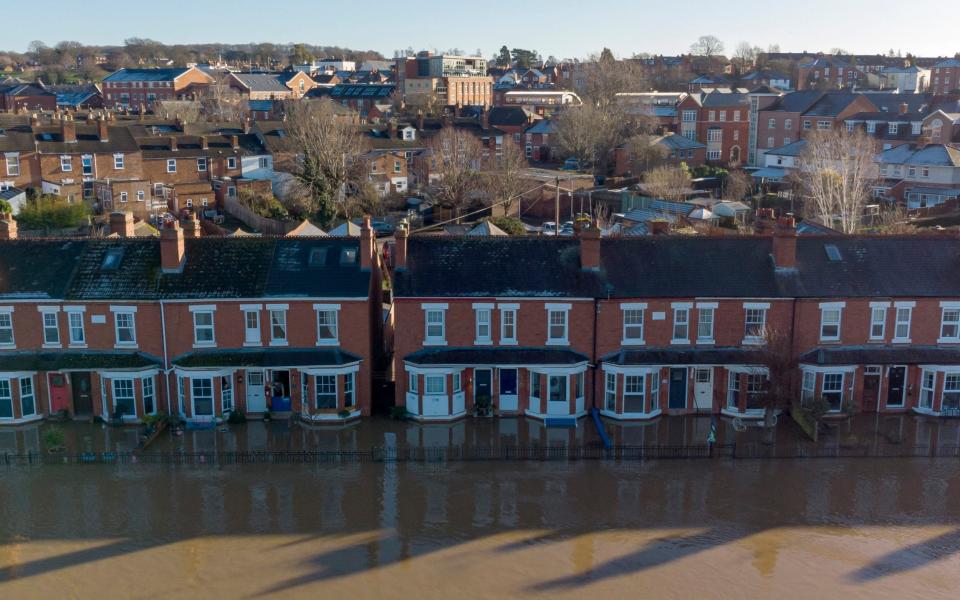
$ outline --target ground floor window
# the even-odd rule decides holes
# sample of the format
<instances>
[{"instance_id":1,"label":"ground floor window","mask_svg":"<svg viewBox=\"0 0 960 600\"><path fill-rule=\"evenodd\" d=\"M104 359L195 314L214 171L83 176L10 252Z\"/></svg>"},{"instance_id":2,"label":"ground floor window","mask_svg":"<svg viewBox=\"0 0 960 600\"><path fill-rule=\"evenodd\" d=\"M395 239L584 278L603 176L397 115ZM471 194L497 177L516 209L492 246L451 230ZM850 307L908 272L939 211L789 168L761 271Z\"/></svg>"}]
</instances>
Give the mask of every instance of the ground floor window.
<instances>
[{"instance_id":1,"label":"ground floor window","mask_svg":"<svg viewBox=\"0 0 960 600\"><path fill-rule=\"evenodd\" d=\"M315 377L316 397L316 409L335 409L337 406L337 400L336 375L319 375Z\"/></svg>"},{"instance_id":2,"label":"ground floor window","mask_svg":"<svg viewBox=\"0 0 960 600\"><path fill-rule=\"evenodd\" d=\"M344 404L346 408L354 407L355 403L355 373L350 373L344 374Z\"/></svg>"},{"instance_id":3,"label":"ground floor window","mask_svg":"<svg viewBox=\"0 0 960 600\"><path fill-rule=\"evenodd\" d=\"M531 399L539 400L541 396L541 379L539 374L531 371L530 376L531 377L530 384L530 395Z\"/></svg>"},{"instance_id":4,"label":"ground floor window","mask_svg":"<svg viewBox=\"0 0 960 600\"><path fill-rule=\"evenodd\" d=\"M550 402L567 402L567 376L549 376L549 390L548 390Z\"/></svg>"},{"instance_id":5,"label":"ground floor window","mask_svg":"<svg viewBox=\"0 0 960 600\"><path fill-rule=\"evenodd\" d=\"M736 410L739 410L740 376L739 378L739 373L734 372L730 372L728 379L727 404L728 408Z\"/></svg>"},{"instance_id":6,"label":"ground floor window","mask_svg":"<svg viewBox=\"0 0 960 600\"><path fill-rule=\"evenodd\" d=\"M581 372L574 375L574 384L575 398L579 399L584 397L584 391L585 373Z\"/></svg>"},{"instance_id":7,"label":"ground floor window","mask_svg":"<svg viewBox=\"0 0 960 600\"><path fill-rule=\"evenodd\" d=\"M0 380L0 418L6 418L10 419L14 417L13 410L13 403L11 387L9 379Z\"/></svg>"},{"instance_id":8,"label":"ground floor window","mask_svg":"<svg viewBox=\"0 0 960 600\"><path fill-rule=\"evenodd\" d=\"M113 379L113 393L114 407L116 414L123 416L136 416L134 388L134 383L132 379Z\"/></svg>"},{"instance_id":9,"label":"ground floor window","mask_svg":"<svg viewBox=\"0 0 960 600\"><path fill-rule=\"evenodd\" d=\"M645 413L645 375L624 375L624 413Z\"/></svg>"},{"instance_id":10,"label":"ground floor window","mask_svg":"<svg viewBox=\"0 0 960 600\"><path fill-rule=\"evenodd\" d=\"M221 392L222 410L223 412L232 411L233 407L233 401L232 376L223 376L221 379Z\"/></svg>"},{"instance_id":11,"label":"ground floor window","mask_svg":"<svg viewBox=\"0 0 960 600\"><path fill-rule=\"evenodd\" d=\"M765 376L758 374L749 374L747 382L747 409L760 409L764 408L766 395Z\"/></svg>"},{"instance_id":12,"label":"ground floor window","mask_svg":"<svg viewBox=\"0 0 960 600\"><path fill-rule=\"evenodd\" d=\"M920 407L925 409L932 410L933 405L935 382L936 375L935 372L926 370L922 372L921 381L921 387L919 403Z\"/></svg>"},{"instance_id":13,"label":"ground floor window","mask_svg":"<svg viewBox=\"0 0 960 600\"><path fill-rule=\"evenodd\" d=\"M822 392L822 396L829 404L831 412L839 412L842 407L844 373L825 373L823 377Z\"/></svg>"},{"instance_id":14,"label":"ground floor window","mask_svg":"<svg viewBox=\"0 0 960 600\"><path fill-rule=\"evenodd\" d=\"M20 388L21 417L26 417L36 415L36 407L33 383L32 377L24 377L19 380Z\"/></svg>"},{"instance_id":15,"label":"ground floor window","mask_svg":"<svg viewBox=\"0 0 960 600\"><path fill-rule=\"evenodd\" d=\"M193 378L191 381L191 393L194 411L194 416L214 416L213 380L210 378Z\"/></svg>"},{"instance_id":16,"label":"ground floor window","mask_svg":"<svg viewBox=\"0 0 960 600\"><path fill-rule=\"evenodd\" d=\"M660 381L659 372L654 372L651 377L650 406L651 412L659 410L660 406L659 404L660 400Z\"/></svg>"},{"instance_id":17,"label":"ground floor window","mask_svg":"<svg viewBox=\"0 0 960 600\"><path fill-rule=\"evenodd\" d=\"M806 405L813 401L815 394L816 375L814 372L804 371L802 379L801 402Z\"/></svg>"},{"instance_id":18,"label":"ground floor window","mask_svg":"<svg viewBox=\"0 0 960 600\"><path fill-rule=\"evenodd\" d=\"M142 381L144 409L145 414L152 414L156 412L155 397L154 378L152 376L144 378Z\"/></svg>"},{"instance_id":19,"label":"ground floor window","mask_svg":"<svg viewBox=\"0 0 960 600\"><path fill-rule=\"evenodd\" d=\"M612 412L616 412L616 374L612 373L605 373L605 402L606 410Z\"/></svg>"},{"instance_id":20,"label":"ground floor window","mask_svg":"<svg viewBox=\"0 0 960 600\"><path fill-rule=\"evenodd\" d=\"M425 393L431 395L435 395L446 394L446 377L443 375L427 375L424 377Z\"/></svg>"},{"instance_id":21,"label":"ground floor window","mask_svg":"<svg viewBox=\"0 0 960 600\"><path fill-rule=\"evenodd\" d=\"M945 378L944 389L942 403L942 410L960 410L960 374L947 374Z\"/></svg>"}]
</instances>

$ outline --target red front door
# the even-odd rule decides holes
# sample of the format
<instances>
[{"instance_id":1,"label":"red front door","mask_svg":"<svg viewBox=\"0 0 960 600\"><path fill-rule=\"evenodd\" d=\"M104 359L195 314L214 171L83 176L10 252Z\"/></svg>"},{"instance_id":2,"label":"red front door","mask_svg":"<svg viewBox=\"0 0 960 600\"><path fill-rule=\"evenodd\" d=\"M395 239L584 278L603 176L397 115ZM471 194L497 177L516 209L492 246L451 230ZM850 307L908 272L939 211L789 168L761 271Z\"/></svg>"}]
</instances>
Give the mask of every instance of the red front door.
<instances>
[{"instance_id":1,"label":"red front door","mask_svg":"<svg viewBox=\"0 0 960 600\"><path fill-rule=\"evenodd\" d=\"M70 406L70 396L66 378L63 374L55 373L49 373L48 377L51 407L51 413L55 413L61 410L69 410Z\"/></svg>"}]
</instances>

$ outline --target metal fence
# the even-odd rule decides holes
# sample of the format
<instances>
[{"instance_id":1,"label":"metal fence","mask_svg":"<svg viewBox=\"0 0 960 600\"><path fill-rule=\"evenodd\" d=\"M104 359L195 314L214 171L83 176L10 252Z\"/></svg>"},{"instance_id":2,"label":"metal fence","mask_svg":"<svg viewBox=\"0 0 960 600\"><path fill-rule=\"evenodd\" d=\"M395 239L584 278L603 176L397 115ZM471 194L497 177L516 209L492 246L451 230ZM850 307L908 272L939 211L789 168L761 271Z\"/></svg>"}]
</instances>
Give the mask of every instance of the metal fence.
<instances>
[{"instance_id":1,"label":"metal fence","mask_svg":"<svg viewBox=\"0 0 960 600\"><path fill-rule=\"evenodd\" d=\"M284 465L386 463L432 463L484 461L628 461L719 458L728 459L862 458L960 458L960 445L912 445L890 444L845 445L730 443L726 444L623 446L607 448L599 445L541 446L454 446L424 447L420 446L374 447L365 451L230 451L157 452L143 451L65 453L53 454L36 452L0 454L0 466L85 465L157 465L212 466L277 464Z\"/></svg>"}]
</instances>

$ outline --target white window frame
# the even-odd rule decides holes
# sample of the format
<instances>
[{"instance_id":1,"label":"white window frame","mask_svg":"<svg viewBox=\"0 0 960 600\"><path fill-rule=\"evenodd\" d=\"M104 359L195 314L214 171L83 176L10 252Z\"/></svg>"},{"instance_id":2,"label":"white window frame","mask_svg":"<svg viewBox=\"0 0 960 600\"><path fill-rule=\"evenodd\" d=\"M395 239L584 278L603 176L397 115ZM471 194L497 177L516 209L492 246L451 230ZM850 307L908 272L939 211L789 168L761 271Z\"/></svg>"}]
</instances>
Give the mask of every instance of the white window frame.
<instances>
[{"instance_id":1,"label":"white window frame","mask_svg":"<svg viewBox=\"0 0 960 600\"><path fill-rule=\"evenodd\" d=\"M129 391L129 399L132 405L132 414L124 413L123 418L136 418L138 415L138 409L136 401L136 391L135 380L132 378L115 378L111 380L112 407L111 414L117 413L118 405L118 400L120 388L123 387L125 391Z\"/></svg>"},{"instance_id":2,"label":"white window frame","mask_svg":"<svg viewBox=\"0 0 960 600\"><path fill-rule=\"evenodd\" d=\"M206 157L197 157L197 171L202 173L207 171L208 162Z\"/></svg>"},{"instance_id":3,"label":"white window frame","mask_svg":"<svg viewBox=\"0 0 960 600\"><path fill-rule=\"evenodd\" d=\"M316 410L327 410L336 409L339 405L339 394L337 378L336 374L322 374L314 376L314 406ZM326 403L332 396L332 406L320 406L321 396Z\"/></svg>"},{"instance_id":4,"label":"white window frame","mask_svg":"<svg viewBox=\"0 0 960 600\"><path fill-rule=\"evenodd\" d=\"M696 303L697 313L697 344L711 344L715 343L715 326L716 314L718 307L718 303L714 302L705 303L703 302ZM706 325L710 329L703 331Z\"/></svg>"},{"instance_id":5,"label":"white window frame","mask_svg":"<svg viewBox=\"0 0 960 600\"><path fill-rule=\"evenodd\" d=\"M344 407L349 408L356 406L356 372L351 371L343 375L343 385Z\"/></svg>"},{"instance_id":6,"label":"white window frame","mask_svg":"<svg viewBox=\"0 0 960 600\"><path fill-rule=\"evenodd\" d=\"M424 315L424 340L423 344L426 346L435 345L446 345L446 312L449 306L447 303L431 303L421 305ZM434 335L431 335L431 329L434 329Z\"/></svg>"},{"instance_id":7,"label":"white window frame","mask_svg":"<svg viewBox=\"0 0 960 600\"><path fill-rule=\"evenodd\" d=\"M262 331L260 314L263 305L240 305L243 320L244 340L244 346L262 346ZM255 327L251 327L249 318L252 314L255 322Z\"/></svg>"},{"instance_id":8,"label":"white window frame","mask_svg":"<svg viewBox=\"0 0 960 600\"><path fill-rule=\"evenodd\" d=\"M118 348L137 348L136 325L136 319L137 307L129 307L111 306L110 310L114 315L115 345ZM129 329L130 340L121 341L120 329ZM128 326L121 327L120 321L122 317L129 317L130 322Z\"/></svg>"},{"instance_id":9,"label":"white window frame","mask_svg":"<svg viewBox=\"0 0 960 600\"><path fill-rule=\"evenodd\" d=\"M690 314L693 307L693 303L671 303L673 317L671 331L671 344L690 344ZM682 336L677 334L682 332Z\"/></svg>"},{"instance_id":10,"label":"white window frame","mask_svg":"<svg viewBox=\"0 0 960 600\"><path fill-rule=\"evenodd\" d=\"M268 304L266 307L270 321L270 346L287 346L289 343L289 332L287 318L287 313L290 306L286 304ZM276 335L276 328L282 329L282 337Z\"/></svg>"},{"instance_id":11,"label":"white window frame","mask_svg":"<svg viewBox=\"0 0 960 600\"><path fill-rule=\"evenodd\" d=\"M113 155L114 161L114 170L125 170L125 158L123 154L118 153Z\"/></svg>"},{"instance_id":12,"label":"white window frame","mask_svg":"<svg viewBox=\"0 0 960 600\"><path fill-rule=\"evenodd\" d=\"M826 393L840 393L840 400L838 409L830 408L828 412L835 413L842 412L845 399L846 377L847 374L843 371L827 371L823 373L821 384L821 397L825 397ZM834 389L832 385L828 391L827 386L828 379L834 378L839 376L839 389Z\"/></svg>"},{"instance_id":13,"label":"white window frame","mask_svg":"<svg viewBox=\"0 0 960 600\"><path fill-rule=\"evenodd\" d=\"M72 158L68 155L64 155L60 157L60 166L62 172L72 172Z\"/></svg>"},{"instance_id":14,"label":"white window frame","mask_svg":"<svg viewBox=\"0 0 960 600\"><path fill-rule=\"evenodd\" d=\"M177 159L171 158L166 160L166 173L177 173Z\"/></svg>"},{"instance_id":15,"label":"white window frame","mask_svg":"<svg viewBox=\"0 0 960 600\"><path fill-rule=\"evenodd\" d=\"M925 410L932 410L935 398L936 380L936 371L925 369L921 372L920 382L921 380L920 392L918 400L918 407ZM928 382L928 378L932 380Z\"/></svg>"},{"instance_id":16,"label":"white window frame","mask_svg":"<svg viewBox=\"0 0 960 600\"><path fill-rule=\"evenodd\" d=\"M41 315L42 337L42 346L45 348L61 348L61 337L59 327L59 314L60 308L56 306L39 306L38 309ZM52 324L48 323L48 319L52 319Z\"/></svg>"},{"instance_id":17,"label":"white window frame","mask_svg":"<svg viewBox=\"0 0 960 600\"><path fill-rule=\"evenodd\" d=\"M216 305L197 305L188 307L192 317L193 327L193 347L216 347L215 326L215 317ZM209 317L209 324L202 324L198 322L198 318ZM209 332L209 339L201 339L201 332L205 338Z\"/></svg>"},{"instance_id":18,"label":"white window frame","mask_svg":"<svg viewBox=\"0 0 960 600\"><path fill-rule=\"evenodd\" d=\"M21 418L26 418L36 416L38 412L36 388L33 379L32 375L21 377L18 378L20 397ZM28 397L32 405L32 412L28 413L24 408L24 401Z\"/></svg>"},{"instance_id":19,"label":"white window frame","mask_svg":"<svg viewBox=\"0 0 960 600\"><path fill-rule=\"evenodd\" d=\"M232 156L228 157L227 158L227 168L232 170L237 168L237 166L236 157Z\"/></svg>"},{"instance_id":20,"label":"white window frame","mask_svg":"<svg viewBox=\"0 0 960 600\"><path fill-rule=\"evenodd\" d=\"M517 320L518 316L519 304L499 304L498 307L500 314L500 345L514 345L518 344Z\"/></svg>"},{"instance_id":21,"label":"white window frame","mask_svg":"<svg viewBox=\"0 0 960 600\"><path fill-rule=\"evenodd\" d=\"M819 336L820 342L831 341L840 341L841 335L842 314L845 307L845 302L834 302L830 303L820 303L819 306L821 313ZM827 330L836 327L835 333Z\"/></svg>"},{"instance_id":22,"label":"white window frame","mask_svg":"<svg viewBox=\"0 0 960 600\"><path fill-rule=\"evenodd\" d=\"M63 309L67 316L68 336L68 343L69 347L82 348L87 346L85 332L84 315L85 307L69 306ZM74 334L79 330L79 336Z\"/></svg>"},{"instance_id":23,"label":"white window frame","mask_svg":"<svg viewBox=\"0 0 960 600\"><path fill-rule=\"evenodd\" d=\"M620 306L622 314L622 338L621 345L643 345L645 332L645 312L647 308L647 303L622 303Z\"/></svg>"},{"instance_id":24,"label":"white window frame","mask_svg":"<svg viewBox=\"0 0 960 600\"><path fill-rule=\"evenodd\" d=\"M915 301L894 302L895 316L894 336L892 340L893 343L910 343L912 312L915 305ZM901 327L905 328L902 336L901 334ZM905 315L905 319L900 318Z\"/></svg>"},{"instance_id":25,"label":"white window frame","mask_svg":"<svg viewBox=\"0 0 960 600\"><path fill-rule=\"evenodd\" d=\"M9 332L9 342L4 342L0 343L0 348L16 348L16 341L13 320L14 307L10 306L2 306L0 309L0 331Z\"/></svg>"},{"instance_id":26,"label":"white window frame","mask_svg":"<svg viewBox=\"0 0 960 600\"><path fill-rule=\"evenodd\" d=\"M890 306L889 302L870 302L871 316L869 335L869 341L881 341L885 340L887 312ZM876 330L879 326L879 331Z\"/></svg>"},{"instance_id":27,"label":"white window frame","mask_svg":"<svg viewBox=\"0 0 960 600\"><path fill-rule=\"evenodd\" d=\"M315 318L316 324L317 346L335 346L339 345L339 315L341 304L314 304L313 307L316 314ZM321 330L325 328L327 330L322 337ZM326 320L332 315L332 323ZM325 322L321 324L321 317Z\"/></svg>"},{"instance_id":28,"label":"white window frame","mask_svg":"<svg viewBox=\"0 0 960 600\"><path fill-rule=\"evenodd\" d=\"M547 315L547 336L546 345L569 345L569 315L572 305L566 304L546 303L545 308ZM562 327L563 331L562 337L554 336L554 327ZM554 316L562 316L562 323L558 322L554 324Z\"/></svg>"},{"instance_id":29,"label":"white window frame","mask_svg":"<svg viewBox=\"0 0 960 600\"><path fill-rule=\"evenodd\" d=\"M475 315L475 336L474 345L491 345L493 342L492 329L493 309L495 304L481 303L474 303L473 307Z\"/></svg>"},{"instance_id":30,"label":"white window frame","mask_svg":"<svg viewBox=\"0 0 960 600\"><path fill-rule=\"evenodd\" d=\"M424 395L447 395L446 375L428 374L424 374Z\"/></svg>"},{"instance_id":31,"label":"white window frame","mask_svg":"<svg viewBox=\"0 0 960 600\"><path fill-rule=\"evenodd\" d=\"M645 373L624 373L623 398L623 414L646 414L646 381L647 377ZM641 411L632 411L627 408L628 398L639 398L641 405ZM639 391L637 391L637 382L639 382ZM632 387L633 391L630 391Z\"/></svg>"},{"instance_id":32,"label":"white window frame","mask_svg":"<svg viewBox=\"0 0 960 600\"><path fill-rule=\"evenodd\" d=\"M6 175L13 177L20 175L20 170L19 153L5 153L5 157Z\"/></svg>"},{"instance_id":33,"label":"white window frame","mask_svg":"<svg viewBox=\"0 0 960 600\"><path fill-rule=\"evenodd\" d=\"M617 374L614 372L605 372L604 377L604 409L610 412L616 412L617 386Z\"/></svg>"},{"instance_id":34,"label":"white window frame","mask_svg":"<svg viewBox=\"0 0 960 600\"><path fill-rule=\"evenodd\" d=\"M938 339L938 343L960 343L960 302L952 301L940 301L941 313L940 334ZM952 334L948 335L947 327L953 328ZM952 313L950 320L947 319L948 313Z\"/></svg>"},{"instance_id":35,"label":"white window frame","mask_svg":"<svg viewBox=\"0 0 960 600\"><path fill-rule=\"evenodd\" d=\"M151 375L141 379L142 400L145 414L156 414L158 409L157 404L156 387L154 377L155 376ZM147 399L150 398L152 406L152 410L147 411ZM149 385L149 392L148 389L148 383Z\"/></svg>"},{"instance_id":36,"label":"white window frame","mask_svg":"<svg viewBox=\"0 0 960 600\"><path fill-rule=\"evenodd\" d=\"M743 303L744 315L744 336L743 343L752 345L763 344L765 341L765 331L767 318L770 307L770 303ZM759 322L759 335L750 335L751 323L748 319L752 312L758 312L762 317Z\"/></svg>"}]
</instances>

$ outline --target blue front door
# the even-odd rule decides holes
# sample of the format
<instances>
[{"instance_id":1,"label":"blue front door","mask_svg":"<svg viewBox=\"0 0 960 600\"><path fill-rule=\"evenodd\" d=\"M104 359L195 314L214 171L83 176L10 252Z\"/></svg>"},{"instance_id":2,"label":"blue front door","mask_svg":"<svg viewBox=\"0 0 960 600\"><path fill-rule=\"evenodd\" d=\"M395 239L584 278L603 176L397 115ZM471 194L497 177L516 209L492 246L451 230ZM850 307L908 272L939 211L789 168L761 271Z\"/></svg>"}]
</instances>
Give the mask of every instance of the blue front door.
<instances>
[{"instance_id":1,"label":"blue front door","mask_svg":"<svg viewBox=\"0 0 960 600\"><path fill-rule=\"evenodd\" d=\"M670 368L669 402L668 407L671 409L686 409L687 387L687 369L683 368Z\"/></svg>"}]
</instances>

